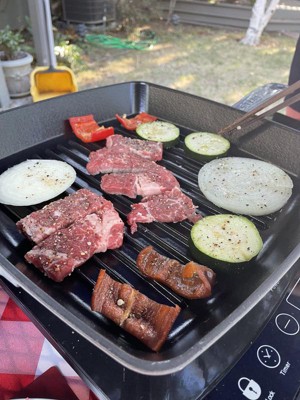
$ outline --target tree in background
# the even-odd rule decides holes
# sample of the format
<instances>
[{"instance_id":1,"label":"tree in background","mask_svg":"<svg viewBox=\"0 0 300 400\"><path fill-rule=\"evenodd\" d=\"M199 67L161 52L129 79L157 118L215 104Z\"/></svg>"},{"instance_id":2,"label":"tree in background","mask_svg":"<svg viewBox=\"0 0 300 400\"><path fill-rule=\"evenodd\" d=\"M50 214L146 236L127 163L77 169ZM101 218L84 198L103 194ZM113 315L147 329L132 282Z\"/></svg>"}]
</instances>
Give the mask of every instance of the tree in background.
<instances>
[{"instance_id":1,"label":"tree in background","mask_svg":"<svg viewBox=\"0 0 300 400\"><path fill-rule=\"evenodd\" d=\"M280 0L256 0L256 1L252 9L252 13L248 29L245 36L240 42L247 45L255 46L259 44L261 36L263 32L270 20L276 9L278 4L279 4Z\"/></svg>"}]
</instances>

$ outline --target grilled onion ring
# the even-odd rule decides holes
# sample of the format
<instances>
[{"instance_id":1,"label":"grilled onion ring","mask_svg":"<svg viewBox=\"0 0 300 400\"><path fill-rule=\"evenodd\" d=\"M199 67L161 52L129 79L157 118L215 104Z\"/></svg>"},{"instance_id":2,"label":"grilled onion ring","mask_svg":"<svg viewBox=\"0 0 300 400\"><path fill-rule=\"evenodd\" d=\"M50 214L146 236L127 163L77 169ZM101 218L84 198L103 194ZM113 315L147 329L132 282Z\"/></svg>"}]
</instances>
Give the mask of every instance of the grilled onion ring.
<instances>
[{"instance_id":1,"label":"grilled onion ring","mask_svg":"<svg viewBox=\"0 0 300 400\"><path fill-rule=\"evenodd\" d=\"M286 204L292 193L293 183L290 177L282 170L276 166L266 162L248 158L232 157L228 157L211 161L201 168L198 175L198 181L200 189L207 199L217 206L235 213L240 214L256 216L266 215L278 211Z\"/></svg>"},{"instance_id":2,"label":"grilled onion ring","mask_svg":"<svg viewBox=\"0 0 300 400\"><path fill-rule=\"evenodd\" d=\"M16 165L10 168L0 175L0 203L17 206L25 206L37 204L51 199L59 195L72 185L76 177L76 172L72 166L63 161L51 160L45 160L31 159Z\"/></svg>"}]
</instances>

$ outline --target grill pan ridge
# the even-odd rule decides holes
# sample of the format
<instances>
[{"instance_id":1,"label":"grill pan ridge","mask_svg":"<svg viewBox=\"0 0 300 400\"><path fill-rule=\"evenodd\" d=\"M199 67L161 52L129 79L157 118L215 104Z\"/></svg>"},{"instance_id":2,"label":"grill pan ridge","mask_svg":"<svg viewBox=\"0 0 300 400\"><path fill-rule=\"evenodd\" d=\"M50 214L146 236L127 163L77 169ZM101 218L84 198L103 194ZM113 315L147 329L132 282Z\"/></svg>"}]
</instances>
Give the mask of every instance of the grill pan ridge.
<instances>
[{"instance_id":1,"label":"grill pan ridge","mask_svg":"<svg viewBox=\"0 0 300 400\"><path fill-rule=\"evenodd\" d=\"M188 301L182 298L160 284L146 280L136 268L135 261L139 251L150 244L160 253L184 263L191 259L188 247L188 236L192 225L187 222L172 224L153 223L149 224L139 224L138 232L132 236L126 226L123 246L119 249L96 255L61 283L52 282L24 260L24 255L32 246L17 230L16 221L45 204L27 207L0 206L0 273L30 293L39 301L98 348L129 369L148 375L165 375L181 369L201 354L222 336L256 304L289 270L299 258L299 191L298 166L295 143L299 143L299 134L294 130L282 127L274 122L268 122L255 128L255 134L233 137L230 156L248 157L252 155L276 163L278 158L278 143L272 148L267 149L267 144L272 142L272 135L276 137L278 131L287 136L285 153L293 156L277 163L291 174L295 185L292 197L282 211L269 216L252 218L260 232L264 242L263 251L247 270L242 273L218 278L213 294L209 299ZM30 158L53 159L66 161L76 169L77 179L63 196L82 188L88 188L100 195L99 176L89 176L85 168L89 153L105 144L83 144L73 135L66 121L70 116L93 113L99 122L115 126L116 133L131 137L130 133L120 126L114 117L115 113L133 115L144 110L179 126L181 134L181 143L174 148L165 150L163 159L159 164L172 171L180 184L182 191L190 197L202 215L209 215L224 212L206 199L200 192L197 182L198 171L203 164L185 157L183 146L183 137L195 130L217 131L215 119L207 120L212 114L220 116L218 124L225 125L236 117L238 111L213 102L151 84L136 82L89 90L4 112L0 116L0 133L5 136L10 131L11 141L4 140L5 144L1 154L0 173L16 163ZM160 353L153 353L121 329L102 316L90 310L90 300L94 284L102 267L115 279L130 284L154 300L169 305L177 304L183 309L170 333L169 338ZM112 202L124 221L134 201L123 196L113 196L103 193L104 197ZM199 108L202 113L194 114L194 108ZM28 115L30 120L23 123L23 118Z\"/></svg>"}]
</instances>

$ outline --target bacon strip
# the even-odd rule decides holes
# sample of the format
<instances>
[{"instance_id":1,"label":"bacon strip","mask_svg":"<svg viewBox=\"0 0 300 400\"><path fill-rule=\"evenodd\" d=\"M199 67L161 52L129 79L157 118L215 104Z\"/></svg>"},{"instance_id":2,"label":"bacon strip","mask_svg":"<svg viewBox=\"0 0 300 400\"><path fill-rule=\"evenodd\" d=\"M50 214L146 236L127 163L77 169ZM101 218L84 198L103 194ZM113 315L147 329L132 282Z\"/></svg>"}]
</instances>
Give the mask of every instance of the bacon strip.
<instances>
[{"instance_id":1,"label":"bacon strip","mask_svg":"<svg viewBox=\"0 0 300 400\"><path fill-rule=\"evenodd\" d=\"M168 335L170 330L180 311L180 306L172 307L158 303L150 299L133 288L129 285L120 283L114 280L107 275L105 270L101 270L94 288L91 303L92 310L102 314L131 334L137 338L151 349L155 351L159 351L164 343Z\"/></svg>"},{"instance_id":2,"label":"bacon strip","mask_svg":"<svg viewBox=\"0 0 300 400\"><path fill-rule=\"evenodd\" d=\"M152 246L148 246L139 253L137 260L137 266L139 269L145 276L155 280L164 284L183 297L190 299L198 299L210 296L215 279L215 273L209 268L191 261L185 265L180 264L178 261L161 255L154 250Z\"/></svg>"}]
</instances>

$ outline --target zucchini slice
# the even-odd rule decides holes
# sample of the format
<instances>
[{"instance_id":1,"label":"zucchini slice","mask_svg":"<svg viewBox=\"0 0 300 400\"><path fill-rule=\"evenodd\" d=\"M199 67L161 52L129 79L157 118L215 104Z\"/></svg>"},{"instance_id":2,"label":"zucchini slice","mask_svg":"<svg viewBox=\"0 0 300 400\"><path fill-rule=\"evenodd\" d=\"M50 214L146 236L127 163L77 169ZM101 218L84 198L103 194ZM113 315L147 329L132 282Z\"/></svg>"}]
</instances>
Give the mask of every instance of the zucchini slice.
<instances>
[{"instance_id":1,"label":"zucchini slice","mask_svg":"<svg viewBox=\"0 0 300 400\"><path fill-rule=\"evenodd\" d=\"M168 122L160 121L152 121L154 122L143 123L138 126L136 130L137 135L146 140L152 141L159 142L163 143L164 147L168 148L173 146L177 144L179 140L180 132L178 127Z\"/></svg>"},{"instance_id":2,"label":"zucchini slice","mask_svg":"<svg viewBox=\"0 0 300 400\"><path fill-rule=\"evenodd\" d=\"M227 153L230 147L230 142L226 139L218 134L206 132L195 132L186 136L184 142L184 147L186 155L197 160L207 162L205 161L210 161L213 159L226 156Z\"/></svg>"},{"instance_id":3,"label":"zucchini slice","mask_svg":"<svg viewBox=\"0 0 300 400\"><path fill-rule=\"evenodd\" d=\"M190 237L190 249L194 257L201 263L205 265L218 266L222 267L248 262L259 253L263 246L263 242L259 233L256 227L248 218L241 216L229 214L222 214L204 217L192 226Z\"/></svg>"}]
</instances>

